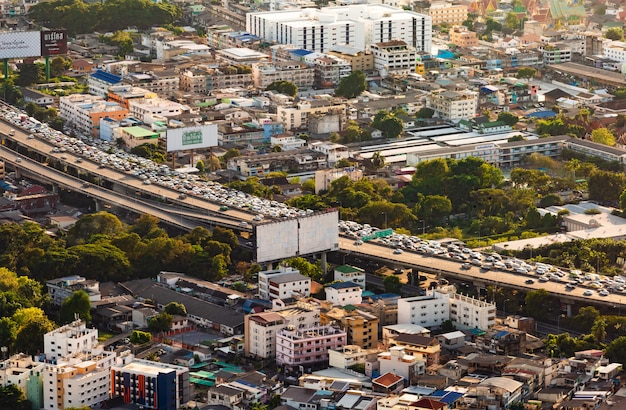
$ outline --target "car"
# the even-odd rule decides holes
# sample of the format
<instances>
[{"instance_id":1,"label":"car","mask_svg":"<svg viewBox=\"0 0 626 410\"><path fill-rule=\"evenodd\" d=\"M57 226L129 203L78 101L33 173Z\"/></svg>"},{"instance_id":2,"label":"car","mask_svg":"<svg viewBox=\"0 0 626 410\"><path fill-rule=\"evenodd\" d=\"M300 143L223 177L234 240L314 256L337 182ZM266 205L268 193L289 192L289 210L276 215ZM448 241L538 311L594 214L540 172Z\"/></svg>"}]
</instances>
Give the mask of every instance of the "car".
<instances>
[{"instance_id":1,"label":"car","mask_svg":"<svg viewBox=\"0 0 626 410\"><path fill-rule=\"evenodd\" d=\"M583 292L583 296L592 296L593 294L594 293L590 290L587 290Z\"/></svg>"},{"instance_id":2,"label":"car","mask_svg":"<svg viewBox=\"0 0 626 410\"><path fill-rule=\"evenodd\" d=\"M241 221L240 223L239 221L239 225L243 227L247 227L248 225L249 224L245 221Z\"/></svg>"},{"instance_id":3,"label":"car","mask_svg":"<svg viewBox=\"0 0 626 410\"><path fill-rule=\"evenodd\" d=\"M524 268L520 266L514 268L515 273L522 274L526 274L528 273L527 269Z\"/></svg>"},{"instance_id":4,"label":"car","mask_svg":"<svg viewBox=\"0 0 626 410\"><path fill-rule=\"evenodd\" d=\"M183 200L187 198L187 195L183 193L181 193L180 195L179 193L178 199Z\"/></svg>"},{"instance_id":5,"label":"car","mask_svg":"<svg viewBox=\"0 0 626 410\"><path fill-rule=\"evenodd\" d=\"M83 161L83 159L79 158L78 158L74 161L77 163L82 163Z\"/></svg>"},{"instance_id":6,"label":"car","mask_svg":"<svg viewBox=\"0 0 626 410\"><path fill-rule=\"evenodd\" d=\"M525 284L533 284L536 282L532 279L527 279L525 282Z\"/></svg>"},{"instance_id":7,"label":"car","mask_svg":"<svg viewBox=\"0 0 626 410\"><path fill-rule=\"evenodd\" d=\"M354 243L354 245L359 246L359 245L363 245L363 241L361 240L356 240Z\"/></svg>"},{"instance_id":8,"label":"car","mask_svg":"<svg viewBox=\"0 0 626 410\"><path fill-rule=\"evenodd\" d=\"M225 212L223 211L228 211L229 209L229 207L224 205L220 207L219 210L220 211Z\"/></svg>"},{"instance_id":9,"label":"car","mask_svg":"<svg viewBox=\"0 0 626 410\"><path fill-rule=\"evenodd\" d=\"M548 282L549 280L550 279L544 276L541 277L537 280L542 283Z\"/></svg>"},{"instance_id":10,"label":"car","mask_svg":"<svg viewBox=\"0 0 626 410\"><path fill-rule=\"evenodd\" d=\"M461 269L466 270L472 269L471 268L471 264L469 263L464 263L461 265Z\"/></svg>"},{"instance_id":11,"label":"car","mask_svg":"<svg viewBox=\"0 0 626 410\"><path fill-rule=\"evenodd\" d=\"M12 128L9 132L9 136L14 136L15 134L15 130L13 129Z\"/></svg>"},{"instance_id":12,"label":"car","mask_svg":"<svg viewBox=\"0 0 626 410\"><path fill-rule=\"evenodd\" d=\"M396 254L402 254L403 252L403 250L398 248L394 249L393 253Z\"/></svg>"},{"instance_id":13,"label":"car","mask_svg":"<svg viewBox=\"0 0 626 410\"><path fill-rule=\"evenodd\" d=\"M604 297L609 295L609 292L603 289L598 292L599 295Z\"/></svg>"},{"instance_id":14,"label":"car","mask_svg":"<svg viewBox=\"0 0 626 410\"><path fill-rule=\"evenodd\" d=\"M23 160L19 157L16 157L15 162L17 163L21 163L22 161Z\"/></svg>"},{"instance_id":15,"label":"car","mask_svg":"<svg viewBox=\"0 0 626 410\"><path fill-rule=\"evenodd\" d=\"M65 155L62 155L59 157L63 160L67 160L69 158Z\"/></svg>"},{"instance_id":16,"label":"car","mask_svg":"<svg viewBox=\"0 0 626 410\"><path fill-rule=\"evenodd\" d=\"M36 137L32 134L29 134L27 137L27 139L33 139Z\"/></svg>"}]
</instances>

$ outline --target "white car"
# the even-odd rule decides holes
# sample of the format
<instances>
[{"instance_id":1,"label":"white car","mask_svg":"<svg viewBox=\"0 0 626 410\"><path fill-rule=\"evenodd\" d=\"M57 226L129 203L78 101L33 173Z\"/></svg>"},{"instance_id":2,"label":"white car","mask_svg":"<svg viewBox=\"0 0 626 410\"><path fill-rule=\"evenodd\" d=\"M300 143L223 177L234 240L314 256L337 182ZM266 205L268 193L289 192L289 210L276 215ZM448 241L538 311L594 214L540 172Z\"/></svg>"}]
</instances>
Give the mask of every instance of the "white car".
<instances>
[{"instance_id":1,"label":"white car","mask_svg":"<svg viewBox=\"0 0 626 410\"><path fill-rule=\"evenodd\" d=\"M396 254L402 254L403 252L403 250L398 248L394 249L393 253Z\"/></svg>"}]
</instances>

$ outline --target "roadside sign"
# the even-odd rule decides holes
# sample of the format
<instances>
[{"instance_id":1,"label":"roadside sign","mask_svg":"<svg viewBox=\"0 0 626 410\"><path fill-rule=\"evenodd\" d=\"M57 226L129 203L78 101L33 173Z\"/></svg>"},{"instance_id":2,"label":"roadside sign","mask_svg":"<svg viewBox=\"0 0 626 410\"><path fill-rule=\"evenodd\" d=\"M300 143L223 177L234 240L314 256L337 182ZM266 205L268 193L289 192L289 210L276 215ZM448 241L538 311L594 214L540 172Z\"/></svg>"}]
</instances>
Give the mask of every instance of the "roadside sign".
<instances>
[{"instance_id":1,"label":"roadside sign","mask_svg":"<svg viewBox=\"0 0 626 410\"><path fill-rule=\"evenodd\" d=\"M375 232L372 234L363 236L361 239L363 242L384 237L390 236L393 234L393 230L390 228L388 229L380 230Z\"/></svg>"}]
</instances>

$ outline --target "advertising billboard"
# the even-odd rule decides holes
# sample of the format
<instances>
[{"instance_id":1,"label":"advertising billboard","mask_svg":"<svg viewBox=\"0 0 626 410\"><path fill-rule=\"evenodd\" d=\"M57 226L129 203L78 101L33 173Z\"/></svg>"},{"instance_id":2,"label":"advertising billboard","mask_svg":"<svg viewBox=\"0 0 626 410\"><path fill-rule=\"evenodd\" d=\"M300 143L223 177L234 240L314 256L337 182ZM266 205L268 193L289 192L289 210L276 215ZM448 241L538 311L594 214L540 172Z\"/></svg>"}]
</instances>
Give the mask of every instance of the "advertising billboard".
<instances>
[{"instance_id":1,"label":"advertising billboard","mask_svg":"<svg viewBox=\"0 0 626 410\"><path fill-rule=\"evenodd\" d=\"M67 54L67 34L65 30L47 30L45 31L41 31L40 41L41 47L41 56L50 56L63 55Z\"/></svg>"},{"instance_id":2,"label":"advertising billboard","mask_svg":"<svg viewBox=\"0 0 626 410\"><path fill-rule=\"evenodd\" d=\"M178 151L191 150L212 147L218 145L218 139L217 124L204 124L206 125L168 129L166 133L166 146L167 152Z\"/></svg>"},{"instance_id":3,"label":"advertising billboard","mask_svg":"<svg viewBox=\"0 0 626 410\"><path fill-rule=\"evenodd\" d=\"M26 32L6 32L0 33L0 59L17 58L41 56L41 36L40 31L28 31Z\"/></svg>"},{"instance_id":4,"label":"advertising billboard","mask_svg":"<svg viewBox=\"0 0 626 410\"><path fill-rule=\"evenodd\" d=\"M260 263L279 260L292 257L298 255L298 220L294 218L286 220L267 223L255 226L256 248L256 255L255 260Z\"/></svg>"},{"instance_id":5,"label":"advertising billboard","mask_svg":"<svg viewBox=\"0 0 626 410\"><path fill-rule=\"evenodd\" d=\"M313 215L298 218L299 222L298 236L299 254L302 255L326 251L335 250L339 249L338 242L339 231L338 226L339 218L338 211L334 210L329 212L312 214Z\"/></svg>"},{"instance_id":6,"label":"advertising billboard","mask_svg":"<svg viewBox=\"0 0 626 410\"><path fill-rule=\"evenodd\" d=\"M338 241L339 233L338 226L339 216L338 211L334 210L296 218L262 224L255 226L256 246L255 261L259 263L277 261L288 258L326 251L339 250Z\"/></svg>"}]
</instances>

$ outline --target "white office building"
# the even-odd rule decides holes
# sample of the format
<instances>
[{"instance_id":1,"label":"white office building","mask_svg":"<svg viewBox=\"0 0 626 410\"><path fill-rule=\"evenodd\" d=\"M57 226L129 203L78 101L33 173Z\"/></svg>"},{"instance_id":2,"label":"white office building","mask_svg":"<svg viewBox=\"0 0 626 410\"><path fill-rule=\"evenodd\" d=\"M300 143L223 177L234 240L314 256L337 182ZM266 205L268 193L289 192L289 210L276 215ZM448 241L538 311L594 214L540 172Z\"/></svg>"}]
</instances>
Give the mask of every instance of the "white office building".
<instances>
[{"instance_id":1,"label":"white office building","mask_svg":"<svg viewBox=\"0 0 626 410\"><path fill-rule=\"evenodd\" d=\"M258 274L259 295L261 299L269 300L290 298L296 296L310 296L311 290L311 279L303 275L297 270L290 267L280 266L278 270L263 271Z\"/></svg>"},{"instance_id":2,"label":"white office building","mask_svg":"<svg viewBox=\"0 0 626 410\"><path fill-rule=\"evenodd\" d=\"M298 48L318 52L325 52L337 45L345 45L361 50L369 49L370 44L395 40L402 40L419 51L430 52L432 43L432 20L430 16L382 4L358 4L352 5L314 9L287 10L255 13L248 13L246 30L271 42L290 44Z\"/></svg>"},{"instance_id":3,"label":"white office building","mask_svg":"<svg viewBox=\"0 0 626 410\"><path fill-rule=\"evenodd\" d=\"M495 325L496 311L496 306L494 303L483 301L467 296L455 293L450 293L450 320L460 328L476 328L486 330Z\"/></svg>"},{"instance_id":4,"label":"white office building","mask_svg":"<svg viewBox=\"0 0 626 410\"><path fill-rule=\"evenodd\" d=\"M621 62L626 62L626 42L622 41L612 41L604 43L603 48L603 56L614 61Z\"/></svg>"},{"instance_id":5,"label":"white office building","mask_svg":"<svg viewBox=\"0 0 626 410\"><path fill-rule=\"evenodd\" d=\"M390 75L398 75L405 76L411 73L415 73L417 63L416 58L417 54L415 48L410 46L406 42L399 40L393 40L385 42L377 43L371 45L371 50L374 57L374 67L382 77L386 77Z\"/></svg>"},{"instance_id":6,"label":"white office building","mask_svg":"<svg viewBox=\"0 0 626 410\"><path fill-rule=\"evenodd\" d=\"M54 362L57 359L82 352L91 352L98 344L98 330L87 328L85 322L81 320L78 320L54 330L44 335L44 351L47 360Z\"/></svg>"},{"instance_id":7,"label":"white office building","mask_svg":"<svg viewBox=\"0 0 626 410\"><path fill-rule=\"evenodd\" d=\"M427 106L435 111L439 117L453 121L458 121L462 119L469 119L475 117L478 105L478 93L467 90L454 91L441 89L433 91L427 96Z\"/></svg>"},{"instance_id":8,"label":"white office building","mask_svg":"<svg viewBox=\"0 0 626 410\"><path fill-rule=\"evenodd\" d=\"M134 100L129 100L129 112L130 116L138 119L147 124L151 124L156 120L160 120L165 118L178 116L188 111L187 107L179 103L156 97L158 98L150 98Z\"/></svg>"},{"instance_id":9,"label":"white office building","mask_svg":"<svg viewBox=\"0 0 626 410\"><path fill-rule=\"evenodd\" d=\"M362 302L362 289L358 284L351 282L336 282L325 287L326 296L326 300L331 302L334 305L341 306L361 304Z\"/></svg>"}]
</instances>

